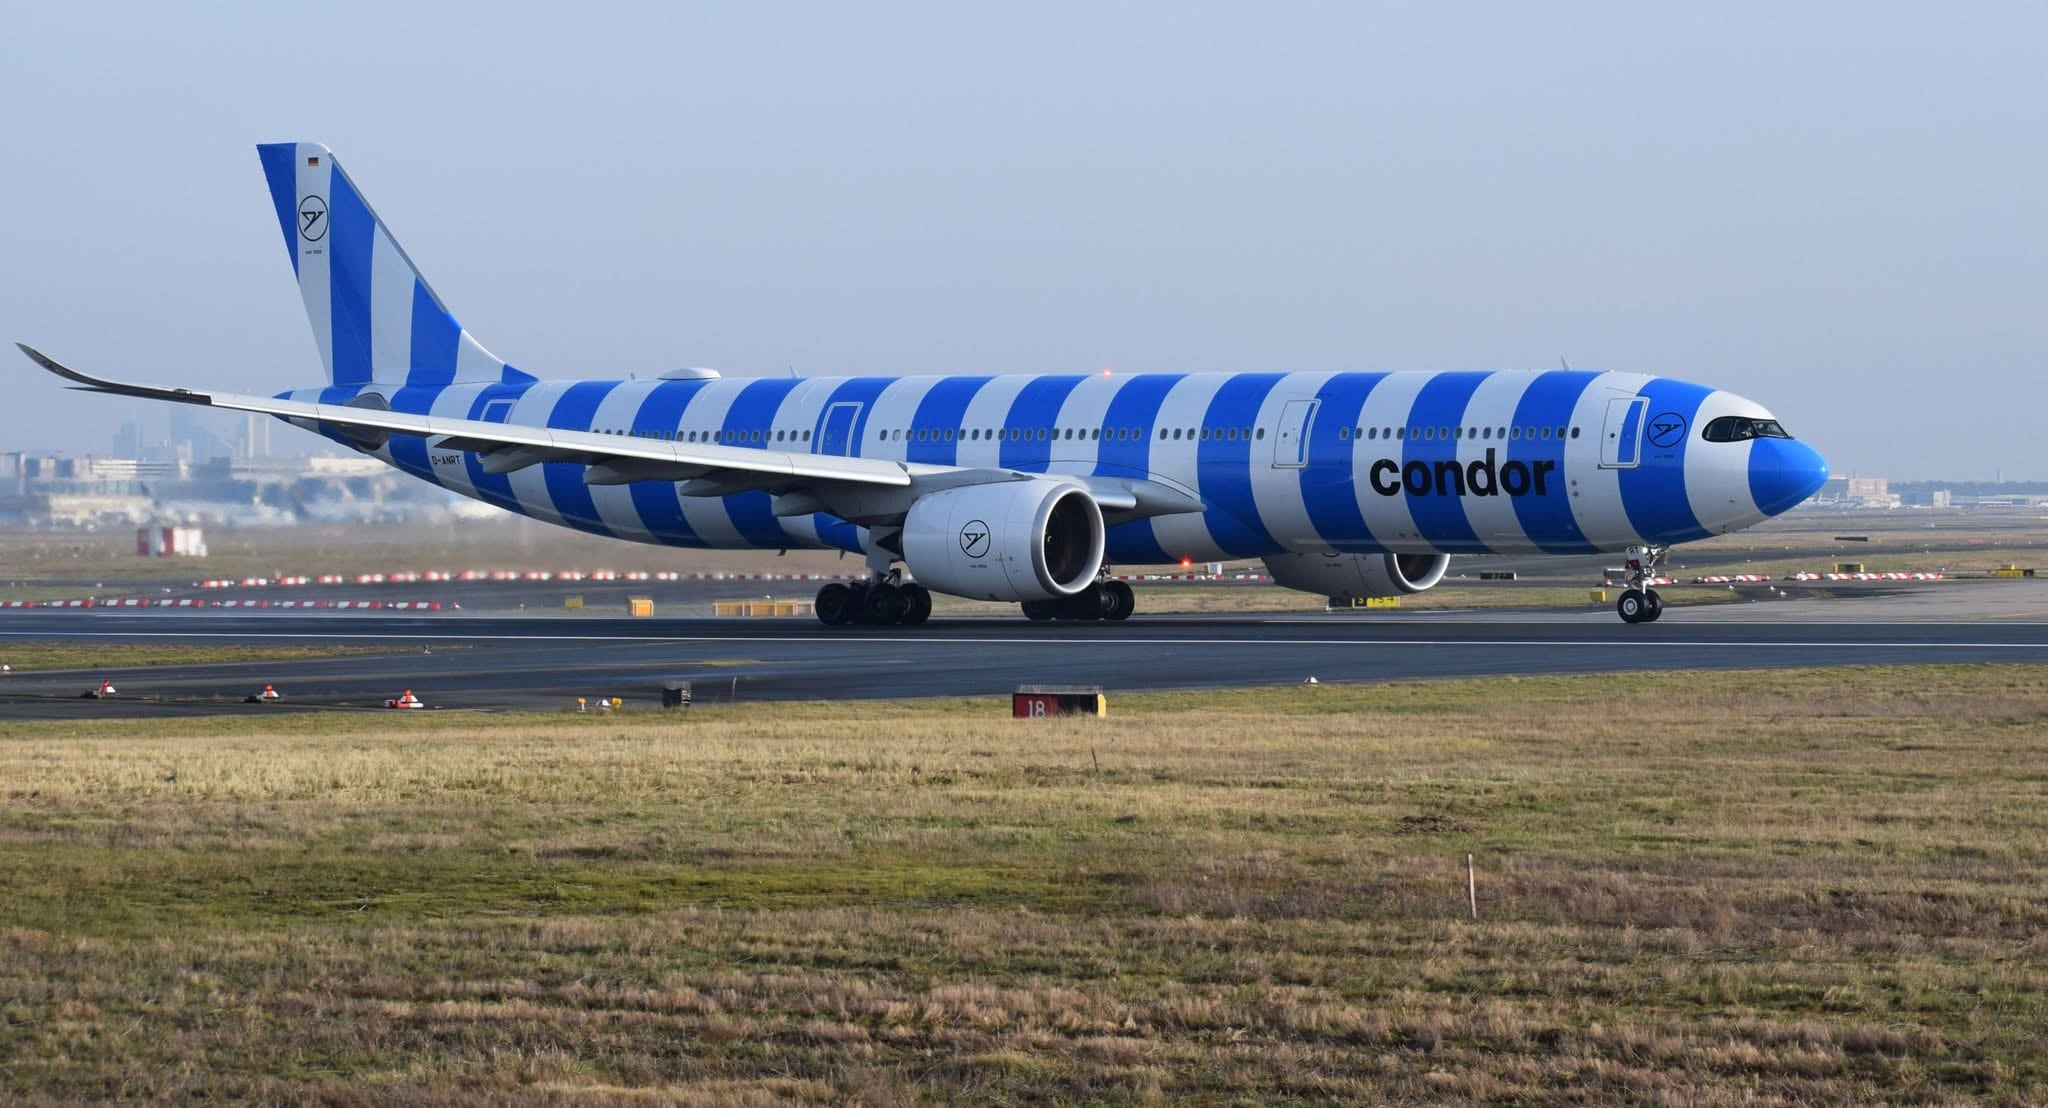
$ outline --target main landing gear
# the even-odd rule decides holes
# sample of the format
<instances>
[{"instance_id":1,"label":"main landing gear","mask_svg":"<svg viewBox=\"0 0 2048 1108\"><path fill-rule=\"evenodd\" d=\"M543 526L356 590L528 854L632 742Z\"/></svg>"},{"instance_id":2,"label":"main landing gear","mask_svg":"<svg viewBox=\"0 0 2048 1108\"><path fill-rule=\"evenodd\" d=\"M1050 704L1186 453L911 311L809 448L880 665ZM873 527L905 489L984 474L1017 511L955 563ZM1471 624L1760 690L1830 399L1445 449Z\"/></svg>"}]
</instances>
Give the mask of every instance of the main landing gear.
<instances>
[{"instance_id":1,"label":"main landing gear","mask_svg":"<svg viewBox=\"0 0 2048 1108\"><path fill-rule=\"evenodd\" d=\"M828 584L821 588L814 602L814 613L825 626L861 625L878 626L924 624L930 617L933 603L930 591L910 580L905 569L895 566L898 531L885 534L877 533L866 555L869 578L864 581Z\"/></svg>"},{"instance_id":2,"label":"main landing gear","mask_svg":"<svg viewBox=\"0 0 2048 1108\"><path fill-rule=\"evenodd\" d=\"M1633 624L1654 622L1662 616L1663 604L1660 595L1647 583L1655 577L1656 564L1663 559L1668 547L1630 547L1627 565L1627 586L1616 603L1616 612L1625 623Z\"/></svg>"},{"instance_id":3,"label":"main landing gear","mask_svg":"<svg viewBox=\"0 0 2048 1108\"><path fill-rule=\"evenodd\" d=\"M913 582L899 582L893 575L878 582L830 583L821 588L814 602L814 612L821 623L830 626L854 624L875 626L896 625L914 626L926 622L932 612L932 596L929 590Z\"/></svg>"},{"instance_id":4,"label":"main landing gear","mask_svg":"<svg viewBox=\"0 0 2048 1108\"><path fill-rule=\"evenodd\" d=\"M1022 602L1021 608L1026 618L1033 621L1062 620L1094 621L1099 620L1122 621L1135 612L1135 594L1126 582L1101 579L1073 596Z\"/></svg>"}]
</instances>

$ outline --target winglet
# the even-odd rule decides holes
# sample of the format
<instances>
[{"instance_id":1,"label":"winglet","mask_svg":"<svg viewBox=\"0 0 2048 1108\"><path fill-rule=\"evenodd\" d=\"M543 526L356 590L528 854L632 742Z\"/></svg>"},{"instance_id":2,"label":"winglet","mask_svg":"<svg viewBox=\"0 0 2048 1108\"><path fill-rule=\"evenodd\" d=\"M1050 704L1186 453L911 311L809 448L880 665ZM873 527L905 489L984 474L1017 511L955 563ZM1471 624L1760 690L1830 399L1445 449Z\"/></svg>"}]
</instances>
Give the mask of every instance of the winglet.
<instances>
[{"instance_id":1,"label":"winglet","mask_svg":"<svg viewBox=\"0 0 2048 1108\"><path fill-rule=\"evenodd\" d=\"M72 382L78 387L91 391L205 405L211 405L211 398L206 394L187 389L120 382L93 377L60 363L26 344L17 342L17 347L43 369Z\"/></svg>"}]
</instances>

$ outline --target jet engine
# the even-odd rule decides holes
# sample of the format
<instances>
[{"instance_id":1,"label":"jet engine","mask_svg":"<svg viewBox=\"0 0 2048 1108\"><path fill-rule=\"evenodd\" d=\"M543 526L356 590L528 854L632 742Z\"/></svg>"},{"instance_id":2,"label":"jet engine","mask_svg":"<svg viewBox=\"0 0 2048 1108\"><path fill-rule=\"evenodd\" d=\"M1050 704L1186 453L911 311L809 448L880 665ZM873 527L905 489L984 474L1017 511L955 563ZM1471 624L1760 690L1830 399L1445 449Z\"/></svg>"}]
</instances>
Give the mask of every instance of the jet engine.
<instances>
[{"instance_id":1,"label":"jet engine","mask_svg":"<svg viewBox=\"0 0 2048 1108\"><path fill-rule=\"evenodd\" d=\"M1264 561L1274 581L1281 586L1338 599L1389 597L1420 592L1438 584L1447 570L1450 555L1382 554L1310 554L1270 556Z\"/></svg>"},{"instance_id":2,"label":"jet engine","mask_svg":"<svg viewBox=\"0 0 2048 1108\"><path fill-rule=\"evenodd\" d=\"M1105 555L1105 527L1098 504L1083 488L1050 477L964 486L930 493L913 501L903 524L901 543L904 559L918 582L935 591L980 600L1017 602L1071 596L1093 583Z\"/></svg>"}]
</instances>

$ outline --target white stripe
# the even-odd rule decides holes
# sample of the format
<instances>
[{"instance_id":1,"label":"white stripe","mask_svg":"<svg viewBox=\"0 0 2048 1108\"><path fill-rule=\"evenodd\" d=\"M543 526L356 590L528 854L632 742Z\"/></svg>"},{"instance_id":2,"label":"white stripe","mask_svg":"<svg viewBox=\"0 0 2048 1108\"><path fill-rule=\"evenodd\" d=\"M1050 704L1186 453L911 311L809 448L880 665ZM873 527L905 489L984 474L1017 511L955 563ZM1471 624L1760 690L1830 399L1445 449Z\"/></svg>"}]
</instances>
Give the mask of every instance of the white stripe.
<instances>
[{"instance_id":1,"label":"white stripe","mask_svg":"<svg viewBox=\"0 0 2048 1108\"><path fill-rule=\"evenodd\" d=\"M626 485L590 486L592 498L600 518L617 537L638 541L653 541L652 533L640 516L632 500L631 486ZM612 389L600 403L593 416L592 428L603 430L630 430L646 398L661 383L656 380L629 380Z\"/></svg>"},{"instance_id":2,"label":"white stripe","mask_svg":"<svg viewBox=\"0 0 2048 1108\"><path fill-rule=\"evenodd\" d=\"M330 382L334 376L331 319L332 312L329 251L333 235L323 232L315 242L307 240L305 219L294 209L295 230L294 238L299 260L298 273L301 290L320 359ZM308 197L317 197L323 206L329 202L332 173L332 158L325 148L316 144L299 144L296 151L297 207L304 207ZM330 231L331 215L322 215L319 221L320 227ZM318 165L308 166L308 160L316 161Z\"/></svg>"},{"instance_id":3,"label":"white stripe","mask_svg":"<svg viewBox=\"0 0 2048 1108\"><path fill-rule=\"evenodd\" d=\"M885 386L877 396L865 429L866 441L861 443L857 453L865 457L879 457L894 460L905 460L911 443L916 412L924 397L941 378L920 376L900 378ZM884 429L892 433L886 443L878 437ZM904 432L900 439L893 434L897 430Z\"/></svg>"},{"instance_id":4,"label":"white stripe","mask_svg":"<svg viewBox=\"0 0 2048 1108\"><path fill-rule=\"evenodd\" d=\"M455 368L455 379L465 381L498 381L505 363L480 345L465 329L460 336Z\"/></svg>"},{"instance_id":5,"label":"white stripe","mask_svg":"<svg viewBox=\"0 0 2048 1108\"><path fill-rule=\"evenodd\" d=\"M969 431L969 441L960 445L955 457L962 467L996 467L999 463L1001 443L989 437L989 431L1001 431L1010 408L1022 390L1033 378L1027 375L1000 375L984 384L966 407L962 422ZM977 430L982 433L980 438L974 437Z\"/></svg>"},{"instance_id":6,"label":"white stripe","mask_svg":"<svg viewBox=\"0 0 2048 1108\"><path fill-rule=\"evenodd\" d=\"M523 513L545 521L560 524L564 518L554 504L545 484L544 465L535 464L514 471L508 475L509 485ZM557 403L569 389L580 382L561 380L542 381L525 392L514 405L505 422L545 427Z\"/></svg>"},{"instance_id":7,"label":"white stripe","mask_svg":"<svg viewBox=\"0 0 2048 1108\"><path fill-rule=\"evenodd\" d=\"M1254 426L1269 430L1266 438L1253 441L1250 460L1255 503L1262 525L1283 547L1300 552L1324 552L1332 550L1309 515L1301 489L1302 467L1279 467L1274 464L1282 448L1278 428L1287 402L1312 400L1335 373L1291 373L1267 394ZM1304 451L1316 424L1346 418L1335 411L1324 412L1321 404L1300 431Z\"/></svg>"},{"instance_id":8,"label":"white stripe","mask_svg":"<svg viewBox=\"0 0 2048 1108\"><path fill-rule=\"evenodd\" d=\"M683 497L681 501L684 518L704 546L719 548L744 548L748 545L734 526L722 500L717 498ZM684 413L684 422L690 427L715 434L721 431L725 416L740 393L749 382L741 379L726 379L709 382L692 397Z\"/></svg>"},{"instance_id":9,"label":"white stripe","mask_svg":"<svg viewBox=\"0 0 2048 1108\"><path fill-rule=\"evenodd\" d=\"M1707 443L1701 437L1702 428L1713 419L1727 415L1757 416L1758 410L1755 404L1723 391L1713 391L1702 402L1694 422L1686 429L1685 485L1691 509L1703 527L1724 532L1748 527L1769 518L1756 506L1749 481L1748 469L1753 440L1733 443Z\"/></svg>"},{"instance_id":10,"label":"white stripe","mask_svg":"<svg viewBox=\"0 0 2048 1108\"><path fill-rule=\"evenodd\" d=\"M1435 374L1423 372L1407 371L1393 373L1370 392L1358 421L1368 429L1367 448L1353 452L1353 479L1362 517L1377 543L1393 552L1433 553L1433 548L1422 538L1410 512L1405 491L1389 496L1376 492L1370 481L1370 467L1379 460L1392 460L1398 467L1403 462L1406 432L1416 399ZM1397 485L1401 479L1398 469L1391 479ZM1389 442L1388 431L1397 435Z\"/></svg>"},{"instance_id":11,"label":"white stripe","mask_svg":"<svg viewBox=\"0 0 2048 1108\"><path fill-rule=\"evenodd\" d=\"M374 380L403 382L406 370L412 366L411 338L415 275L380 221L374 226L371 268L371 363Z\"/></svg>"},{"instance_id":12,"label":"white stripe","mask_svg":"<svg viewBox=\"0 0 2048 1108\"><path fill-rule=\"evenodd\" d=\"M1591 544L1612 552L1642 541L1630 525L1620 491L1620 470L1600 468L1601 445L1604 441L1608 400L1637 394L1650 377L1631 373L1602 373L1582 393L1572 413L1570 423L1587 429L1580 439L1567 442L1565 462L1574 514L1581 530Z\"/></svg>"},{"instance_id":13,"label":"white stripe","mask_svg":"<svg viewBox=\"0 0 2048 1108\"><path fill-rule=\"evenodd\" d=\"M1228 378L1221 375L1194 375L1177 382L1162 402L1158 422L1168 428L1181 428L1184 437L1154 444L1152 467L1156 472L1181 476L1187 483L1170 482L1189 494L1200 498L1198 459L1200 429L1214 397ZM1164 553L1171 559L1214 560L1225 556L1209 530L1202 514L1194 513L1154 517L1153 534Z\"/></svg>"},{"instance_id":14,"label":"white stripe","mask_svg":"<svg viewBox=\"0 0 2048 1108\"><path fill-rule=\"evenodd\" d=\"M1049 472L1077 475L1090 475L1096 470L1101 453L1101 441L1094 432L1107 433L1108 410L1114 399L1135 375L1107 376L1097 374L1084 379L1067 396L1055 418L1055 428L1062 432L1070 428L1076 432L1076 437L1051 443ZM1147 475L1125 472L1115 476L1142 477Z\"/></svg>"},{"instance_id":15,"label":"white stripe","mask_svg":"<svg viewBox=\"0 0 2048 1108\"><path fill-rule=\"evenodd\" d=\"M1527 550L1532 544L1517 515L1514 500L1498 487L1499 467L1509 459L1508 442L1498 436L1512 424L1515 409L1538 374L1521 372L1496 372L1480 383L1468 403L1465 425L1468 433L1475 428L1481 432L1478 438L1468 437L1459 442L1457 457L1464 466L1484 459L1489 448L1495 453L1495 488L1492 496L1472 495L1470 488L1460 501L1477 540L1495 550ZM1564 467L1567 476L1573 471L1569 459Z\"/></svg>"},{"instance_id":16,"label":"white stripe","mask_svg":"<svg viewBox=\"0 0 2048 1108\"><path fill-rule=\"evenodd\" d=\"M457 451L435 448L430 443L428 454L430 464L440 484L462 495L480 500L469 474L465 455ZM479 384L450 386L439 390L431 410L433 416L454 419L468 419L477 398L485 386Z\"/></svg>"}]
</instances>

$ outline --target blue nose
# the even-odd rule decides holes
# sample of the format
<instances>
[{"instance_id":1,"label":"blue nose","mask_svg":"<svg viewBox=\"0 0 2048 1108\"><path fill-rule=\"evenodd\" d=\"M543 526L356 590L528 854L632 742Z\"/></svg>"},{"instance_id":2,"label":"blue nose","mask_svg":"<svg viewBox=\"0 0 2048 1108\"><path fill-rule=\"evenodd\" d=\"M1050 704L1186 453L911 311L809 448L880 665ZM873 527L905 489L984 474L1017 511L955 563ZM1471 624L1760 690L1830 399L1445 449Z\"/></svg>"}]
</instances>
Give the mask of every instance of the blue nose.
<instances>
[{"instance_id":1,"label":"blue nose","mask_svg":"<svg viewBox=\"0 0 2048 1108\"><path fill-rule=\"evenodd\" d=\"M1830 475L1828 465L1816 451L1798 440L1774 438L1758 438L1752 444L1749 465L1749 479L1752 495L1759 509L1773 517L1818 493Z\"/></svg>"}]
</instances>

